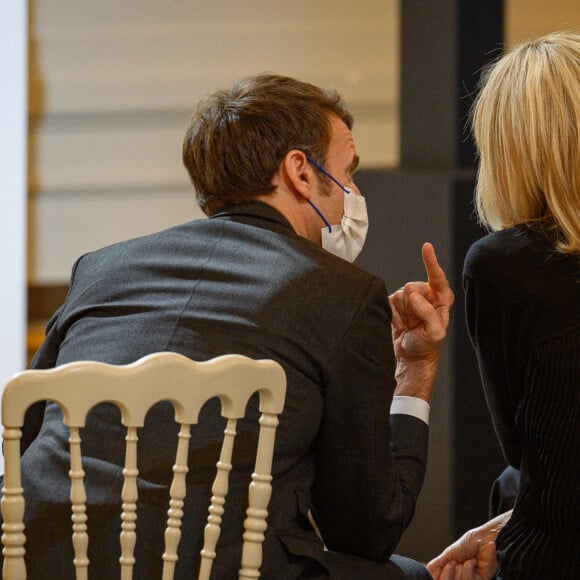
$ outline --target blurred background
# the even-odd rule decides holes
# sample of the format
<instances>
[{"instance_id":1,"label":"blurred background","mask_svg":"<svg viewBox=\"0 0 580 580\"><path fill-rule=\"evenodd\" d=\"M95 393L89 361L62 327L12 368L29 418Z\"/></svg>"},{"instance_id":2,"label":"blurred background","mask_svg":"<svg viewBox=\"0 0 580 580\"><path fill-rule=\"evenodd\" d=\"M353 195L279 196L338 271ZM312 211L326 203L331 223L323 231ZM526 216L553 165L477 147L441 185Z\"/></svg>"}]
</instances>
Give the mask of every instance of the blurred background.
<instances>
[{"instance_id":1,"label":"blurred background","mask_svg":"<svg viewBox=\"0 0 580 580\"><path fill-rule=\"evenodd\" d=\"M181 160L181 141L195 103L207 93L229 85L240 76L272 71L340 90L355 114L354 136L362 164L357 183L368 199L372 230L359 263L384 277L390 289L421 275L420 243L433 240L458 297L432 412L431 451L426 483L414 521L400 545L399 552L426 561L466 529L486 517L488 486L504 465L485 408L474 358L463 327L460 279L462 259L470 242L483 233L473 221L471 203L475 166L473 147L464 122L482 66L516 43L555 30L580 28L579 0L471 0L296 0L292 3L267 0L224 1L86 0L0 0L0 211L1 316L0 379L24 368L42 339L45 321L66 296L71 266L79 255L108 243L151 232L201 216Z\"/></svg>"}]
</instances>

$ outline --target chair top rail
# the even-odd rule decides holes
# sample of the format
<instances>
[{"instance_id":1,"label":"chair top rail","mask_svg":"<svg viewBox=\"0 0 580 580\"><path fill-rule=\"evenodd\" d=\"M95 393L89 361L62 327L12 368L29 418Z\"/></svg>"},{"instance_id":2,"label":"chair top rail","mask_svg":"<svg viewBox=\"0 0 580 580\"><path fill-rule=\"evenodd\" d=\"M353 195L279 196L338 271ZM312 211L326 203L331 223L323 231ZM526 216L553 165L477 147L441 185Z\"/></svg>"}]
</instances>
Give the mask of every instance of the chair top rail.
<instances>
[{"instance_id":1,"label":"chair top rail","mask_svg":"<svg viewBox=\"0 0 580 580\"><path fill-rule=\"evenodd\" d=\"M7 384L2 397L2 421L5 427L22 427L27 407L38 401L49 400L58 403L62 407L65 425L83 427L87 413L95 405L106 402L114 403L121 409L123 425L142 426L149 407L161 401L170 401L175 409L175 418L179 423L196 424L201 407L211 398L218 397L222 405L222 416L229 418L244 417L247 401L255 391L260 392L260 412L280 414L283 410L286 387L286 375L281 365L271 360L255 360L242 355L230 354L199 362L174 352L162 352L148 355L130 364L116 365L92 361L71 362L49 370L26 370L15 375Z\"/></svg>"}]
</instances>

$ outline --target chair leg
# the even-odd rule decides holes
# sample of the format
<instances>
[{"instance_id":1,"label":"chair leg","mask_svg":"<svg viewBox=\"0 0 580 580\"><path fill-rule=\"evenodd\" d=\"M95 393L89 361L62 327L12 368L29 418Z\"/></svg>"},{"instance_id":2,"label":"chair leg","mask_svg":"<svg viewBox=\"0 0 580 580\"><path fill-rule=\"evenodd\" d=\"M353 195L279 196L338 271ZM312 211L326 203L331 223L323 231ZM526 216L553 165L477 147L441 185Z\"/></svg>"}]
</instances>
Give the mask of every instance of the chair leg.
<instances>
[{"instance_id":1,"label":"chair leg","mask_svg":"<svg viewBox=\"0 0 580 580\"><path fill-rule=\"evenodd\" d=\"M260 431L257 456L255 468L249 488L249 498L247 514L244 524L242 559L241 568L239 572L239 579L255 579L260 577L259 569L262 562L262 546L264 539L264 533L267 528L266 520L268 513L267 509L272 491L271 483L272 479L271 473L276 429L279 423L277 415L273 414L263 413L260 419Z\"/></svg>"},{"instance_id":2,"label":"chair leg","mask_svg":"<svg viewBox=\"0 0 580 580\"><path fill-rule=\"evenodd\" d=\"M136 427L127 427L125 466L123 471L124 481L121 497L122 497L121 532L120 536L121 554L119 561L121 565L121 580L132 580L135 561L134 552L136 541L136 524L137 516L136 512L138 497L137 478L139 474L137 466L137 450L138 436Z\"/></svg>"},{"instance_id":3,"label":"chair leg","mask_svg":"<svg viewBox=\"0 0 580 580\"><path fill-rule=\"evenodd\" d=\"M229 482L229 473L233 467L231 463L237 423L237 419L228 419L221 451L217 466L217 473L212 488L212 495L208 518L204 533L204 544L201 554L201 559L199 580L209 580L213 561L216 556L215 548L221 532L221 524L224 511L225 498L228 492Z\"/></svg>"},{"instance_id":4,"label":"chair leg","mask_svg":"<svg viewBox=\"0 0 580 580\"><path fill-rule=\"evenodd\" d=\"M190 437L190 426L186 424L182 424L180 429L175 463L173 467L174 475L170 490L170 498L168 514L168 520L165 535L165 551L162 558L164 562L162 580L172 580L174 576L175 565L178 559L177 551L181 537L181 524L183 516L184 499L186 495L186 476L189 470L188 465L188 453Z\"/></svg>"},{"instance_id":5,"label":"chair leg","mask_svg":"<svg viewBox=\"0 0 580 580\"><path fill-rule=\"evenodd\" d=\"M72 538L75 553L74 564L76 572L76 580L87 580L89 560L87 555L88 543L86 505L86 493L83 481L85 474L82 466L81 451L81 439L78 427L71 427L69 440L71 457L71 469L70 473L71 483L71 495L73 531Z\"/></svg>"},{"instance_id":6,"label":"chair leg","mask_svg":"<svg viewBox=\"0 0 580 580\"><path fill-rule=\"evenodd\" d=\"M26 580L26 570L24 558L25 550L24 546L25 542L24 525L23 521L25 505L21 483L20 458L20 441L22 434L21 429L5 427L3 435L6 470L2 492L1 507L3 519L2 528L3 532L2 539L4 559L2 577L7 580Z\"/></svg>"}]
</instances>

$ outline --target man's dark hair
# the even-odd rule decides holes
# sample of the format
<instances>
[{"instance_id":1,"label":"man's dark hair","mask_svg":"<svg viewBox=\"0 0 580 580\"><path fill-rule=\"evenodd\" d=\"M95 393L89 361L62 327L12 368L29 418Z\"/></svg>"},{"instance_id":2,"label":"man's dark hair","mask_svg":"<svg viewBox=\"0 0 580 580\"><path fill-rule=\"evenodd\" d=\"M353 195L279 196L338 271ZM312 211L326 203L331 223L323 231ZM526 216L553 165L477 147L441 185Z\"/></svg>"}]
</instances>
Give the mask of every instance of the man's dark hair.
<instances>
[{"instance_id":1,"label":"man's dark hair","mask_svg":"<svg viewBox=\"0 0 580 580\"><path fill-rule=\"evenodd\" d=\"M353 117L338 93L333 90L325 90L289 77L271 74L263 74L238 80L231 90L220 90L206 97L200 102L187 131L183 145L183 160L196 190L200 206L207 215L213 215L225 206L241 202L257 195L271 193L274 189L272 180L286 154L293 149L301 150L324 165L331 134L329 115L334 113L352 129Z\"/></svg>"}]
</instances>

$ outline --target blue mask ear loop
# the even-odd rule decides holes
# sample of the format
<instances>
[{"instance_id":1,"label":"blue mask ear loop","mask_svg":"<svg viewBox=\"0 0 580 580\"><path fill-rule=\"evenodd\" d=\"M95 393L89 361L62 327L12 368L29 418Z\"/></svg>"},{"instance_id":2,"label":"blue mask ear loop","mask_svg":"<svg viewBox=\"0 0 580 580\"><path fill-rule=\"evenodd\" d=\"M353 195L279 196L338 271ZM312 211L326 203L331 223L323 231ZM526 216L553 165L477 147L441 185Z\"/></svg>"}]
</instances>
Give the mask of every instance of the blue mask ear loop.
<instances>
[{"instance_id":1,"label":"blue mask ear loop","mask_svg":"<svg viewBox=\"0 0 580 580\"><path fill-rule=\"evenodd\" d=\"M343 186L340 182L329 173L319 164L311 158L312 157L306 156L307 160L312 164L326 176L329 178L341 188L345 193L350 194L350 190L349 190Z\"/></svg>"},{"instance_id":2,"label":"blue mask ear loop","mask_svg":"<svg viewBox=\"0 0 580 580\"><path fill-rule=\"evenodd\" d=\"M306 156L307 160L325 175L329 178L341 188L346 194L350 194L350 191L346 188L335 178L329 173L319 164L315 161L309 156ZM321 218L328 229L329 233L332 233L332 228L330 224L327 220L322 213L311 200L307 200L312 207Z\"/></svg>"},{"instance_id":3,"label":"blue mask ear loop","mask_svg":"<svg viewBox=\"0 0 580 580\"><path fill-rule=\"evenodd\" d=\"M330 224L319 209L317 207L311 200L307 200L307 201L321 218L328 229L329 233L332 233L332 229Z\"/></svg>"}]
</instances>

